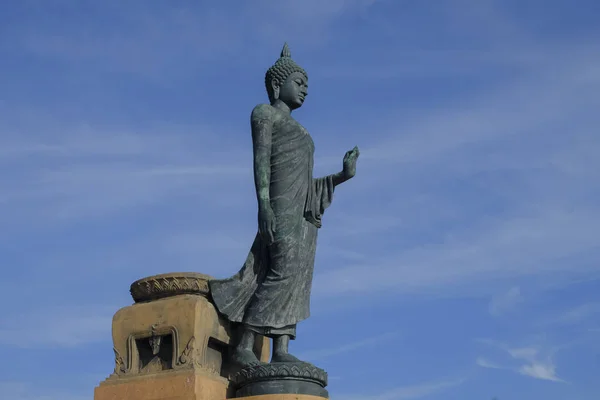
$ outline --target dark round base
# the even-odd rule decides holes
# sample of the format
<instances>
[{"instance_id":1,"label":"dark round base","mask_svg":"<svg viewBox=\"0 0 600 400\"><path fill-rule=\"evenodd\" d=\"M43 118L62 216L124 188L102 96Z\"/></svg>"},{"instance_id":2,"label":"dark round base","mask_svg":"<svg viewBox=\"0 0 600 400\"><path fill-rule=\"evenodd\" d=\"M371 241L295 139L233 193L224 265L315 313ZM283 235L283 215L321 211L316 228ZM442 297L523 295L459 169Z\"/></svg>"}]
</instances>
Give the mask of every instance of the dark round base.
<instances>
[{"instance_id":1,"label":"dark round base","mask_svg":"<svg viewBox=\"0 0 600 400\"><path fill-rule=\"evenodd\" d=\"M272 363L270 364L261 364L256 366L244 368L232 378L232 382L236 390L236 397L241 397L265 395L278 394L294 394L309 395L327 398L330 396L325 388L327 384L327 372L308 363Z\"/></svg>"}]
</instances>

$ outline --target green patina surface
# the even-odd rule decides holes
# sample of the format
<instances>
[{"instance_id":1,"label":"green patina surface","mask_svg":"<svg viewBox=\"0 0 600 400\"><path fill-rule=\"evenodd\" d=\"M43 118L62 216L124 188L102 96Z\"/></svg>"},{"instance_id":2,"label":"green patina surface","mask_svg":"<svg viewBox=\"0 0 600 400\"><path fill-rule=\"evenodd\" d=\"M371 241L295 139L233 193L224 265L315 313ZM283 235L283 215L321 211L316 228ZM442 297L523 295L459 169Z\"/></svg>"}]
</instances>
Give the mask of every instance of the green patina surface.
<instances>
[{"instance_id":1,"label":"green patina surface","mask_svg":"<svg viewBox=\"0 0 600 400\"><path fill-rule=\"evenodd\" d=\"M273 360L278 361L293 362L298 360L287 352L289 339L295 338L297 323L309 317L309 306L318 230L322 224L322 215L332 201L335 187L355 176L359 150L357 146L343 156L341 171L321 178L313 178L314 143L308 131L292 117L292 111L302 106L308 94L308 73L292 60L287 43L281 52L281 56L266 73L265 82L270 104L258 104L251 113L254 176L258 206L258 231L246 260L239 272L230 278L210 281L212 297L218 310L231 321L243 327L243 333L235 356L241 364L251 364L257 362L250 352L254 334L258 333L275 338Z\"/></svg>"}]
</instances>

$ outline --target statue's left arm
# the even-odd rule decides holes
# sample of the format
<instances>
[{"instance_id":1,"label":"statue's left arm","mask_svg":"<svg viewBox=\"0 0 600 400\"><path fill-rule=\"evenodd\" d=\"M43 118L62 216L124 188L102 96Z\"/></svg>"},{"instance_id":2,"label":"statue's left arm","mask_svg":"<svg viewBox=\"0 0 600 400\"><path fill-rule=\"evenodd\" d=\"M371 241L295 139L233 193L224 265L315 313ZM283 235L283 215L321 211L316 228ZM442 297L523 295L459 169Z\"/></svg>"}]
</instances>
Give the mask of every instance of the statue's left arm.
<instances>
[{"instance_id":1,"label":"statue's left arm","mask_svg":"<svg viewBox=\"0 0 600 400\"><path fill-rule=\"evenodd\" d=\"M350 179L345 175L343 171L340 171L340 172L333 174L329 175L328 178L329 176L332 180L334 186L337 186L345 182Z\"/></svg>"},{"instance_id":2,"label":"statue's left arm","mask_svg":"<svg viewBox=\"0 0 600 400\"><path fill-rule=\"evenodd\" d=\"M343 160L343 168L340 172L330 175L326 177L331 179L334 187L347 181L355 176L356 172L356 162L358 157L360 153L358 147L357 147L347 152L346 153Z\"/></svg>"},{"instance_id":3,"label":"statue's left arm","mask_svg":"<svg viewBox=\"0 0 600 400\"><path fill-rule=\"evenodd\" d=\"M313 186L307 204L307 218L318 227L321 227L321 216L331 203L333 198L333 193L336 186L354 177L356 173L356 161L359 155L358 146L346 153L343 160L343 168L340 172L320 178L313 179Z\"/></svg>"}]
</instances>

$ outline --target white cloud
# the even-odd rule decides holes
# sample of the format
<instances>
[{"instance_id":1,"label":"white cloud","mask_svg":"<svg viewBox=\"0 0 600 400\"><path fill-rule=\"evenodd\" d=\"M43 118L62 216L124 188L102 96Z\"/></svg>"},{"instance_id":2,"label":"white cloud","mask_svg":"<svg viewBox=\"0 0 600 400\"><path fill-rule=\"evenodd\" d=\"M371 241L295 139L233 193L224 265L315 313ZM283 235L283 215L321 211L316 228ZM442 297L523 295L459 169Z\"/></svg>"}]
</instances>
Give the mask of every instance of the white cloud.
<instances>
[{"instance_id":1,"label":"white cloud","mask_svg":"<svg viewBox=\"0 0 600 400\"><path fill-rule=\"evenodd\" d=\"M550 355L544 356L544 357L540 355L540 350L532 347L527 347L521 348L508 349L509 354L515 359L527 362L527 364L522 365L518 368L518 372L524 375L538 379L559 382L564 382L556 374L556 367Z\"/></svg>"},{"instance_id":2,"label":"white cloud","mask_svg":"<svg viewBox=\"0 0 600 400\"><path fill-rule=\"evenodd\" d=\"M483 368L494 369L502 369L511 370L522 375L537 379L563 383L566 382L557 375L557 368L554 359L557 349L544 350L539 346L517 347L511 347L495 341L489 340L480 340L480 342L503 350L514 360L519 361L519 365L514 365L514 362L502 364L491 362L486 359L481 357L477 359L477 365Z\"/></svg>"},{"instance_id":3,"label":"white cloud","mask_svg":"<svg viewBox=\"0 0 600 400\"><path fill-rule=\"evenodd\" d=\"M524 365L519 368L519 372L523 375L529 376L537 379L553 381L558 382L562 382L564 381L556 376L556 366L551 362L548 361L544 362L532 362L528 365Z\"/></svg>"},{"instance_id":4,"label":"white cloud","mask_svg":"<svg viewBox=\"0 0 600 400\"><path fill-rule=\"evenodd\" d=\"M506 368L496 363L494 363L482 357L478 357L476 360L476 365L483 368L494 369L506 369Z\"/></svg>"}]
</instances>

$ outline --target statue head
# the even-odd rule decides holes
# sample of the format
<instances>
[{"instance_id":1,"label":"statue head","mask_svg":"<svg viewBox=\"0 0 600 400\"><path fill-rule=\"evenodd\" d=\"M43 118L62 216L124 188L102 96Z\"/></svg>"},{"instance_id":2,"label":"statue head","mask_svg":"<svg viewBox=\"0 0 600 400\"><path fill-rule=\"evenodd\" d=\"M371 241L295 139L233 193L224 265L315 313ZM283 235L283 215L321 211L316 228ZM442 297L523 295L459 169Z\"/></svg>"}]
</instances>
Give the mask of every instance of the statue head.
<instances>
[{"instance_id":1,"label":"statue head","mask_svg":"<svg viewBox=\"0 0 600 400\"><path fill-rule=\"evenodd\" d=\"M287 43L285 43L279 59L267 70L265 78L265 83L270 102L272 103L276 100L281 100L292 109L298 108L302 105L307 94L308 82L308 77L306 71L292 60L290 51Z\"/></svg>"}]
</instances>

